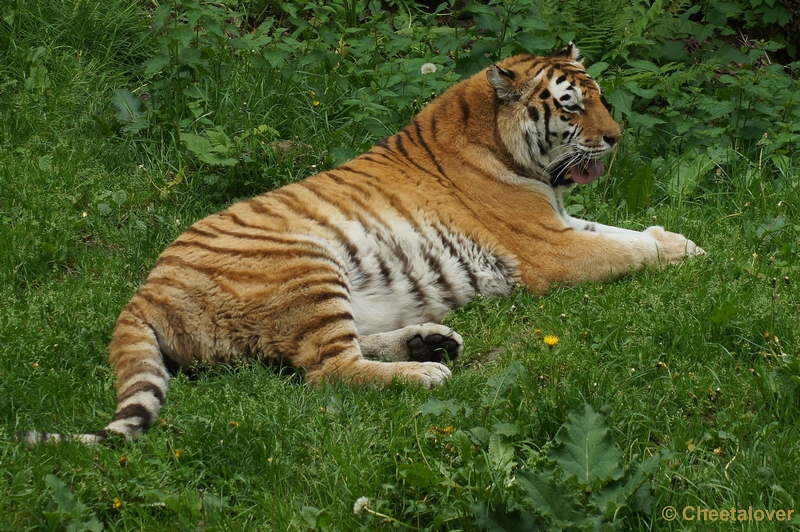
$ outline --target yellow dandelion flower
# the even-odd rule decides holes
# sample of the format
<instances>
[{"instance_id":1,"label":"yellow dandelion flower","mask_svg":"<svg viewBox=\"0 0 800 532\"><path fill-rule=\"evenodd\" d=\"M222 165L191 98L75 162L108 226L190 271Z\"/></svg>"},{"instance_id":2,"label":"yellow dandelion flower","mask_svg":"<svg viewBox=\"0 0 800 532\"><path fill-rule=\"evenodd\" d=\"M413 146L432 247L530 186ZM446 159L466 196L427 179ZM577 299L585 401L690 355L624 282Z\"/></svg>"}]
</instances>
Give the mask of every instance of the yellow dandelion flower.
<instances>
[{"instance_id":1,"label":"yellow dandelion flower","mask_svg":"<svg viewBox=\"0 0 800 532\"><path fill-rule=\"evenodd\" d=\"M174 456L179 459L183 456L183 450L179 448L174 451Z\"/></svg>"},{"instance_id":2,"label":"yellow dandelion flower","mask_svg":"<svg viewBox=\"0 0 800 532\"><path fill-rule=\"evenodd\" d=\"M550 348L552 348L556 346L559 342L559 338L557 336L553 335L546 335L543 339L544 343Z\"/></svg>"},{"instance_id":3,"label":"yellow dandelion flower","mask_svg":"<svg viewBox=\"0 0 800 532\"><path fill-rule=\"evenodd\" d=\"M320 104L320 102L316 100L313 100L312 102L312 106L314 107L318 107Z\"/></svg>"},{"instance_id":4,"label":"yellow dandelion flower","mask_svg":"<svg viewBox=\"0 0 800 532\"><path fill-rule=\"evenodd\" d=\"M240 425L240 423L236 421L230 421L229 424L230 427L234 428L238 428Z\"/></svg>"},{"instance_id":5,"label":"yellow dandelion flower","mask_svg":"<svg viewBox=\"0 0 800 532\"><path fill-rule=\"evenodd\" d=\"M117 497L116 499L115 497L112 504L113 508L117 509L121 507L122 505L122 501Z\"/></svg>"}]
</instances>

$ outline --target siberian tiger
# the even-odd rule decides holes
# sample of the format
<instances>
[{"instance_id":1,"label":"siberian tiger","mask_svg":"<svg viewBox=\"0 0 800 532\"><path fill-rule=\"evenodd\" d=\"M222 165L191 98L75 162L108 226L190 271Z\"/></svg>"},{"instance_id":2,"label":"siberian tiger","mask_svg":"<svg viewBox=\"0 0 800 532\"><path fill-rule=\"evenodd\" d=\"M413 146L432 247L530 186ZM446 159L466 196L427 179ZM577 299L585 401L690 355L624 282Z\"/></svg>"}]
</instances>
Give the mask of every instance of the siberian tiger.
<instances>
[{"instance_id":1,"label":"siberian tiger","mask_svg":"<svg viewBox=\"0 0 800 532\"><path fill-rule=\"evenodd\" d=\"M448 312L477 296L505 296L519 283L539 295L555 282L607 281L648 265L661 266L705 252L687 238L655 226L639 232L578 220L565 213L561 194L576 183L591 183L605 171L600 159L618 143L622 131L601 102L599 86L586 73L573 44L548 58L521 54L502 61L455 85L427 106L404 129L340 167L234 205L193 224L161 254L148 278L120 313L109 349L118 389L116 414L104 430L76 437L85 442L100 442L114 432L132 440L150 428L165 400L170 367L195 363L278 362L301 368L310 383L333 379L390 382L399 378L429 387L445 381L452 373L442 362L455 359L462 351L462 337L440 322ZM28 432L22 438L31 443L63 439L55 434Z\"/></svg>"}]
</instances>

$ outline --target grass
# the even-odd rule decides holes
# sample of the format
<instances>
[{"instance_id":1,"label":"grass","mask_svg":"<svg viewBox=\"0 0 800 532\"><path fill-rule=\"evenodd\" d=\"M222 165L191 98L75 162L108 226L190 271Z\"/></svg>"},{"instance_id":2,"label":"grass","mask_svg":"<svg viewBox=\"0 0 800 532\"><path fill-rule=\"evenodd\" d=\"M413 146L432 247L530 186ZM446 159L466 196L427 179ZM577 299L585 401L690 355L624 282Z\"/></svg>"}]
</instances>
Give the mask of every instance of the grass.
<instances>
[{"instance_id":1,"label":"grass","mask_svg":"<svg viewBox=\"0 0 800 532\"><path fill-rule=\"evenodd\" d=\"M215 124L236 132L266 124L289 142L287 150L252 145L254 162L234 171L197 165L182 151L169 127L148 136L126 135L112 128L111 92L131 85L131 71L154 51L139 9L115 0L93 8L84 2L13 4L13 22L6 17L0 76L0 482L0 530L78 529L103 525L110 530L370 530L395 528L384 518L352 512L357 497L369 496L372 509L420 530L475 530L473 503L508 498L505 478L492 457L498 445L480 439L477 427L495 434L498 422L515 425L516 434L495 437L512 445L516 467L541 464L567 414L589 403L605 414L625 464L636 463L664 448L678 453L653 476L653 515L635 514L624 525L630 529L690 530L698 523L661 518L663 507L800 509L800 386L789 364L800 357L800 156L789 152L784 175L759 160L758 145L742 146L720 175L709 170L694 195L670 200L658 178L651 208L628 214L614 181L639 165L636 137L628 133L610 177L572 193L569 200L600 222L643 230L654 221L697 241L709 254L662 271L646 270L611 284L556 287L542 299L519 290L506 299L476 300L452 314L448 323L465 337L466 349L447 385L430 391L404 386L306 386L300 377L266 367L222 368L175 376L159 423L139 442L88 448L74 444L28 448L11 440L15 432L34 429L72 433L98 429L114 414L115 398L105 350L117 315L165 246L192 222L232 202L333 165L330 150L375 140L337 111L342 98L315 108L308 86L334 82L315 73L236 66L205 103ZM475 462L453 449L458 429L471 435ZM797 526L764 521L736 527L749 530L782 530ZM433 413L420 413L432 398L448 406ZM544 346L546 333L560 337L554 349ZM55 475L69 491L58 490L47 475Z\"/></svg>"}]
</instances>

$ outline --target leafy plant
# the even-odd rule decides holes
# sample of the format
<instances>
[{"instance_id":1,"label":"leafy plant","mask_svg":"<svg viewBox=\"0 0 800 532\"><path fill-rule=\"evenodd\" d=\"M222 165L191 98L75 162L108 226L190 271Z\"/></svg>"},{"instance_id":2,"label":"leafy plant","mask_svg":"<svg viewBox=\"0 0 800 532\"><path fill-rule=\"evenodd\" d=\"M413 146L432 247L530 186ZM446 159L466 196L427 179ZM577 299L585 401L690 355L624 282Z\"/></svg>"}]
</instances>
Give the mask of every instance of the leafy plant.
<instances>
[{"instance_id":1,"label":"leafy plant","mask_svg":"<svg viewBox=\"0 0 800 532\"><path fill-rule=\"evenodd\" d=\"M149 121L145 113L140 99L126 89L116 89L112 97L111 104L114 109L116 119L122 127L122 130L127 133L136 132L145 129L149 126Z\"/></svg>"},{"instance_id":2,"label":"leafy plant","mask_svg":"<svg viewBox=\"0 0 800 532\"><path fill-rule=\"evenodd\" d=\"M398 465L398 474L413 491L423 491L435 499L440 489L461 486L463 502L472 501L460 511L471 513L480 528L496 532L516 530L597 529L607 525L615 529L623 529L630 524L629 518L637 512L647 516L651 515L654 502L651 486L652 474L666 461L675 456L672 451L662 450L646 460L625 467L622 462L623 456L611 437L605 416L589 405L570 413L552 440L537 448L525 437L528 430L519 414L519 405L527 403L530 386L528 371L516 361L505 370L488 379L482 402L493 416L486 424L467 429L434 426L431 431L434 437L445 439L445 448L459 458L449 463L435 459ZM422 407L421 415L447 418L461 412L465 408L456 402L431 399Z\"/></svg>"},{"instance_id":3,"label":"leafy plant","mask_svg":"<svg viewBox=\"0 0 800 532\"><path fill-rule=\"evenodd\" d=\"M52 492L51 505L52 509L44 512L45 517L53 524L62 523L68 532L101 532L105 527L97 518L72 492L66 484L55 475L49 474L45 478L45 483Z\"/></svg>"},{"instance_id":4,"label":"leafy plant","mask_svg":"<svg viewBox=\"0 0 800 532\"><path fill-rule=\"evenodd\" d=\"M570 413L567 422L561 427L547 456L547 463L538 469L525 468L516 472L512 481L512 493L507 500L494 505L490 503L479 503L475 509L477 521L484 529L496 532L527 530L602 529L606 524L615 529L625 529L625 518L633 512L652 513L654 498L651 492L650 477L663 462L673 457L675 452L663 451L644 461L625 469L621 465L622 453L611 438L605 417L586 404L582 411Z\"/></svg>"}]
</instances>

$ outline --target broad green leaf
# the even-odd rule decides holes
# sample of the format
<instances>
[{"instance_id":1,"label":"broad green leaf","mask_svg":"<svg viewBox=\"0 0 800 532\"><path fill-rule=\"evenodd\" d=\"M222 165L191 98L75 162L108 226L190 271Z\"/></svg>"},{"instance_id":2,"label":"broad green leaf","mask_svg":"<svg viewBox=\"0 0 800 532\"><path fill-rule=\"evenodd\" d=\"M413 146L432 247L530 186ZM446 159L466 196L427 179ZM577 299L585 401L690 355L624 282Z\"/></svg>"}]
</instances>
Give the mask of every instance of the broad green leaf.
<instances>
[{"instance_id":1,"label":"broad green leaf","mask_svg":"<svg viewBox=\"0 0 800 532\"><path fill-rule=\"evenodd\" d=\"M626 116L630 115L632 112L631 106L635 97L630 91L620 88L610 93L607 97L607 101L613 106L615 117Z\"/></svg>"},{"instance_id":2,"label":"broad green leaf","mask_svg":"<svg viewBox=\"0 0 800 532\"><path fill-rule=\"evenodd\" d=\"M560 429L555 438L557 446L550 451L549 458L555 461L568 478L574 478L582 489L594 489L604 482L621 478L624 472L620 464L622 453L612 440L604 416L595 411L590 405L585 405L583 412L573 412L569 414L569 419Z\"/></svg>"},{"instance_id":3,"label":"broad green leaf","mask_svg":"<svg viewBox=\"0 0 800 532\"><path fill-rule=\"evenodd\" d=\"M509 512L504 504L499 504L494 508L485 502L481 502L474 505L473 510L479 528L488 532L535 532L548 530L549 526L540 518L526 512Z\"/></svg>"},{"instance_id":4,"label":"broad green leaf","mask_svg":"<svg viewBox=\"0 0 800 532\"><path fill-rule=\"evenodd\" d=\"M45 171L49 171L52 169L53 161L51 155L45 155L40 157L38 162L38 166L40 170Z\"/></svg>"},{"instance_id":5,"label":"broad green leaf","mask_svg":"<svg viewBox=\"0 0 800 532\"><path fill-rule=\"evenodd\" d=\"M734 317L738 313L739 309L735 304L730 301L727 301L715 308L709 317L711 321L718 325L722 325Z\"/></svg>"},{"instance_id":6,"label":"broad green leaf","mask_svg":"<svg viewBox=\"0 0 800 532\"><path fill-rule=\"evenodd\" d=\"M208 164L222 166L235 166L239 161L238 159L225 157L216 153L200 153L197 158Z\"/></svg>"},{"instance_id":7,"label":"broad green leaf","mask_svg":"<svg viewBox=\"0 0 800 532\"><path fill-rule=\"evenodd\" d=\"M473 443L477 445L486 445L489 441L491 434L486 428L482 427L475 427L468 431L468 433Z\"/></svg>"},{"instance_id":8,"label":"broad green leaf","mask_svg":"<svg viewBox=\"0 0 800 532\"><path fill-rule=\"evenodd\" d=\"M634 112L635 111L631 111L625 116L630 124L634 126L642 126L646 128L650 128L656 125L660 124L665 123L665 121L655 117Z\"/></svg>"},{"instance_id":9,"label":"broad green leaf","mask_svg":"<svg viewBox=\"0 0 800 532\"><path fill-rule=\"evenodd\" d=\"M121 124L130 124L134 123L145 118L141 108L141 102L139 98L131 92L125 89L118 89L114 91L111 101L112 105L115 111L115 116Z\"/></svg>"},{"instance_id":10,"label":"broad green leaf","mask_svg":"<svg viewBox=\"0 0 800 532\"><path fill-rule=\"evenodd\" d=\"M572 493L568 490L564 484L556 484L551 475L544 472L528 470L523 470L516 473L516 482L525 490L521 498L527 505L538 513L553 520L554 524L565 526L577 524L587 518L579 512L577 501Z\"/></svg>"},{"instance_id":11,"label":"broad green leaf","mask_svg":"<svg viewBox=\"0 0 800 532\"><path fill-rule=\"evenodd\" d=\"M776 217L767 216L756 230L756 236L760 238L766 235L770 236L780 231L785 227L786 223L784 216L780 215Z\"/></svg>"},{"instance_id":12,"label":"broad green leaf","mask_svg":"<svg viewBox=\"0 0 800 532\"><path fill-rule=\"evenodd\" d=\"M112 205L115 209L119 209L119 207L126 203L128 198L127 193L123 190L118 190L112 193L111 198Z\"/></svg>"},{"instance_id":13,"label":"broad green leaf","mask_svg":"<svg viewBox=\"0 0 800 532\"><path fill-rule=\"evenodd\" d=\"M452 437L452 442L458 451L461 460L465 463L469 462L473 456L473 445L467 433L462 430L457 430Z\"/></svg>"},{"instance_id":14,"label":"broad green leaf","mask_svg":"<svg viewBox=\"0 0 800 532\"><path fill-rule=\"evenodd\" d=\"M584 205L576 203L577 204L573 204L569 205L565 208L566 212L572 216L574 216L585 211L585 209Z\"/></svg>"},{"instance_id":15,"label":"broad green leaf","mask_svg":"<svg viewBox=\"0 0 800 532\"><path fill-rule=\"evenodd\" d=\"M496 433L492 433L489 439L489 447L488 452L491 463L495 469L508 472L515 466L513 447L510 445L505 436Z\"/></svg>"},{"instance_id":16,"label":"broad green leaf","mask_svg":"<svg viewBox=\"0 0 800 532\"><path fill-rule=\"evenodd\" d=\"M653 63L649 61L643 60L629 60L628 64L640 70L647 71L655 73L661 73L661 68Z\"/></svg>"},{"instance_id":17,"label":"broad green leaf","mask_svg":"<svg viewBox=\"0 0 800 532\"><path fill-rule=\"evenodd\" d=\"M509 394L509 391L517 381L519 376L525 374L526 370L518 362L512 362L507 369L498 374L491 377L487 380L487 389L483 401L486 406L493 407L504 402Z\"/></svg>"},{"instance_id":18,"label":"broad green leaf","mask_svg":"<svg viewBox=\"0 0 800 532\"><path fill-rule=\"evenodd\" d=\"M160 55L147 60L144 64L145 67L144 74L146 78L152 77L154 75L168 67L170 65L171 59L169 55Z\"/></svg>"},{"instance_id":19,"label":"broad green leaf","mask_svg":"<svg viewBox=\"0 0 800 532\"><path fill-rule=\"evenodd\" d=\"M513 423L496 423L492 428L494 433L500 434L509 437L517 435L519 432L518 426Z\"/></svg>"},{"instance_id":20,"label":"broad green leaf","mask_svg":"<svg viewBox=\"0 0 800 532\"><path fill-rule=\"evenodd\" d=\"M225 155L230 153L234 146L233 142L223 131L217 130L208 130L205 134L212 146L212 151L218 153Z\"/></svg>"},{"instance_id":21,"label":"broad green leaf","mask_svg":"<svg viewBox=\"0 0 800 532\"><path fill-rule=\"evenodd\" d=\"M336 147L331 149L329 153L334 164L337 165L343 164L353 158L357 153L355 149L343 147Z\"/></svg>"},{"instance_id":22,"label":"broad green leaf","mask_svg":"<svg viewBox=\"0 0 800 532\"><path fill-rule=\"evenodd\" d=\"M202 60L202 52L195 48L184 48L179 52L178 57L179 62L186 65L193 66L199 64Z\"/></svg>"},{"instance_id":23,"label":"broad green leaf","mask_svg":"<svg viewBox=\"0 0 800 532\"><path fill-rule=\"evenodd\" d=\"M413 463L409 464L403 464L399 466L398 470L401 477L410 485L420 488L427 488L436 483L439 479L436 473L430 470L425 464L417 463Z\"/></svg>"},{"instance_id":24,"label":"broad green leaf","mask_svg":"<svg viewBox=\"0 0 800 532\"><path fill-rule=\"evenodd\" d=\"M591 494L590 503L601 510L607 518L612 518L620 507L627 506L633 510L648 514L652 511L653 497L649 487L646 483L648 479L662 463L674 457L676 452L669 450L663 450L652 456L643 462L633 466L623 478L609 483Z\"/></svg>"},{"instance_id":25,"label":"broad green leaf","mask_svg":"<svg viewBox=\"0 0 800 532\"><path fill-rule=\"evenodd\" d=\"M671 170L666 184L668 194L673 198L683 198L691 194L698 188L700 181L708 172L712 170L715 164L711 157L705 152L698 152L693 150L686 153Z\"/></svg>"},{"instance_id":26,"label":"broad green leaf","mask_svg":"<svg viewBox=\"0 0 800 532\"><path fill-rule=\"evenodd\" d=\"M289 53L285 51L272 48L266 48L261 51L263 56L269 63L272 67L277 68L282 67L289 55Z\"/></svg>"},{"instance_id":27,"label":"broad green leaf","mask_svg":"<svg viewBox=\"0 0 800 532\"><path fill-rule=\"evenodd\" d=\"M600 61L593 64L587 68L587 73L591 78L596 78L604 71L609 67L608 63Z\"/></svg>"},{"instance_id":28,"label":"broad green leaf","mask_svg":"<svg viewBox=\"0 0 800 532\"><path fill-rule=\"evenodd\" d=\"M633 177L628 180L625 187L625 198L628 209L632 212L637 212L643 209L649 205L655 182L655 178L652 164L648 163L637 170Z\"/></svg>"},{"instance_id":29,"label":"broad green leaf","mask_svg":"<svg viewBox=\"0 0 800 532\"><path fill-rule=\"evenodd\" d=\"M301 509L301 515L308 525L309 524L314 530L327 530L333 522L333 519L330 513L326 510L321 510L311 506L303 506Z\"/></svg>"},{"instance_id":30,"label":"broad green leaf","mask_svg":"<svg viewBox=\"0 0 800 532\"><path fill-rule=\"evenodd\" d=\"M104 529L104 524L98 520L96 516L91 516L88 520L82 522L79 520L69 522L66 527L67 532L102 532Z\"/></svg>"},{"instance_id":31,"label":"broad green leaf","mask_svg":"<svg viewBox=\"0 0 800 532\"><path fill-rule=\"evenodd\" d=\"M460 404L453 399L449 399L444 401L434 398L429 398L427 402L423 406L421 412L422 416L429 415L438 416L445 412L449 412L451 415L455 416L461 408Z\"/></svg>"},{"instance_id":32,"label":"broad green leaf","mask_svg":"<svg viewBox=\"0 0 800 532\"><path fill-rule=\"evenodd\" d=\"M53 499L58 506L59 510L72 516L77 517L83 514L87 508L71 491L68 486L55 475L49 474L45 476L45 483L49 488L53 490Z\"/></svg>"},{"instance_id":33,"label":"broad green leaf","mask_svg":"<svg viewBox=\"0 0 800 532\"><path fill-rule=\"evenodd\" d=\"M212 150L212 144L205 138L198 135L187 133L181 133L180 137L190 151L198 155L205 153L210 153Z\"/></svg>"}]
</instances>

